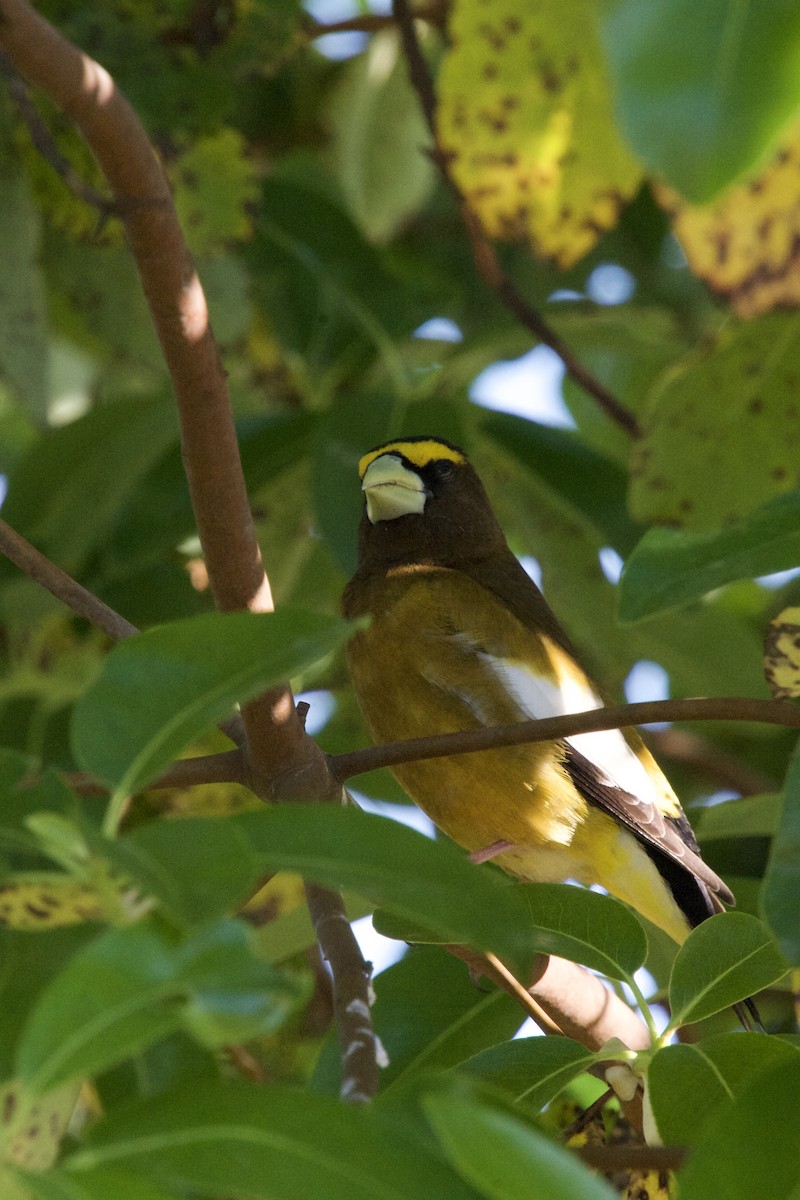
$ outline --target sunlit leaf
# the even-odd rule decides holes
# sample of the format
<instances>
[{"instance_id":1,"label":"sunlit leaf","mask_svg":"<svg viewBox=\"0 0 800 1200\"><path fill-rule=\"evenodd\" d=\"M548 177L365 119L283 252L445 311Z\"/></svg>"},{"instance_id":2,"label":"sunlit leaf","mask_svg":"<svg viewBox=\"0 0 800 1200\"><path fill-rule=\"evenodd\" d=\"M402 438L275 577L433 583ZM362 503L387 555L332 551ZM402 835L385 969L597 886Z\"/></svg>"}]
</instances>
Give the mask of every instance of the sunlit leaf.
<instances>
[{"instance_id":1,"label":"sunlit leaf","mask_svg":"<svg viewBox=\"0 0 800 1200\"><path fill-rule=\"evenodd\" d=\"M550 0L533 8L520 5L513 0L496 0L489 8L479 0L459 0L450 13L450 46L439 75L439 130L454 178L491 236L529 239L537 253L565 267L577 261L594 245L599 233L615 224L622 206L632 197L641 180L641 169L617 133L613 120L604 62L598 39L596 8L585 0Z\"/></svg>"}]
</instances>

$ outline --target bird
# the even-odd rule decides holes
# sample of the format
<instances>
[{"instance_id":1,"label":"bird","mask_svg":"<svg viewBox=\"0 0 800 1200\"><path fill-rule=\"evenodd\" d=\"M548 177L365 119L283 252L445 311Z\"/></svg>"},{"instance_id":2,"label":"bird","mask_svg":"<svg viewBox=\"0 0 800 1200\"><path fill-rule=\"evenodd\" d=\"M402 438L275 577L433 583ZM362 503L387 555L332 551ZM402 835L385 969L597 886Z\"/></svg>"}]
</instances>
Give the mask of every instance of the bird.
<instances>
[{"instance_id":1,"label":"bird","mask_svg":"<svg viewBox=\"0 0 800 1200\"><path fill-rule=\"evenodd\" d=\"M391 440L363 454L358 465L365 508L360 522L357 569L343 593L342 608L346 618L370 617L348 643L348 665L356 696L373 741L386 742L602 708L605 700L547 602L510 549L479 476L462 449L441 438L425 435ZM693 830L670 784L635 730L612 730L397 765L392 769L402 788L439 829L481 861L487 858L521 881L597 883L681 944L696 925L735 902L730 889L702 859Z\"/></svg>"}]
</instances>

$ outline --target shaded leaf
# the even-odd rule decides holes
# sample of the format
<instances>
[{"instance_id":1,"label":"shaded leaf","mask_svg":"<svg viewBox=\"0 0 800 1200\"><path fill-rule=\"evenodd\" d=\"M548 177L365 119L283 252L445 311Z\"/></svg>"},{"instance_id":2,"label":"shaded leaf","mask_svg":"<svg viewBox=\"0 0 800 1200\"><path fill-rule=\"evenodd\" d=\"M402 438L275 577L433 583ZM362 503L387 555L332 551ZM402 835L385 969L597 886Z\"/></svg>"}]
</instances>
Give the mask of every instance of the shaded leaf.
<instances>
[{"instance_id":1,"label":"shaded leaf","mask_svg":"<svg viewBox=\"0 0 800 1200\"><path fill-rule=\"evenodd\" d=\"M614 80L617 110L625 134L643 161L684 195L696 201L707 200L760 158L800 100L797 80L800 61L800 15L794 5L772 0L756 5L733 6L725 0L709 0L699 7L690 0L653 0L644 7L635 0L615 0L601 28Z\"/></svg>"},{"instance_id":2,"label":"shaded leaf","mask_svg":"<svg viewBox=\"0 0 800 1200\"><path fill-rule=\"evenodd\" d=\"M761 900L764 916L788 962L794 967L800 966L800 921L797 899L800 894L800 755L795 748L786 778L783 804L779 824L772 842L770 854L765 875Z\"/></svg>"},{"instance_id":3,"label":"shaded leaf","mask_svg":"<svg viewBox=\"0 0 800 1200\"><path fill-rule=\"evenodd\" d=\"M32 1094L39 1094L74 1076L101 1072L182 1026L204 1044L216 1046L273 1029L286 1017L297 996L295 985L252 955L247 927L236 920L223 920L199 929L184 941L152 920L102 934L78 953L42 992L23 1032L17 1050L17 1066L22 1081Z\"/></svg>"},{"instance_id":4,"label":"shaded leaf","mask_svg":"<svg viewBox=\"0 0 800 1200\"><path fill-rule=\"evenodd\" d=\"M75 707L72 731L74 753L82 767L126 793L136 791L152 780L194 738L231 711L234 704L284 680L338 647L351 630L347 622L287 608L272 614L236 613L206 614L151 629L116 646L106 658L101 676Z\"/></svg>"},{"instance_id":5,"label":"shaded leaf","mask_svg":"<svg viewBox=\"0 0 800 1200\"><path fill-rule=\"evenodd\" d=\"M266 809L262 812L241 814L231 819L246 833L270 870L291 869L326 886L352 889L406 921L431 928L446 941L492 950L521 970L532 959L527 905L520 888L495 871L483 869L469 862L466 854L451 844L430 839L394 821L357 810L326 805L303 805Z\"/></svg>"},{"instance_id":6,"label":"shaded leaf","mask_svg":"<svg viewBox=\"0 0 800 1200\"><path fill-rule=\"evenodd\" d=\"M506 414L498 414L487 418L481 425L485 433L500 444L526 468L562 496L585 517L607 543L615 548L624 556L635 545L642 531L627 515L626 507L627 473L615 463L589 448L576 432L539 424Z\"/></svg>"},{"instance_id":7,"label":"shaded leaf","mask_svg":"<svg viewBox=\"0 0 800 1200\"><path fill-rule=\"evenodd\" d=\"M434 184L435 172L425 148L430 139L417 96L409 82L406 62L400 50L399 34L392 29L373 35L364 54L351 59L329 100L329 117L333 134L332 147L337 174L350 211L369 241L383 242L391 238L400 224L412 216L426 200Z\"/></svg>"},{"instance_id":8,"label":"shaded leaf","mask_svg":"<svg viewBox=\"0 0 800 1200\"><path fill-rule=\"evenodd\" d=\"M796 1096L800 1093L800 1059L795 1057L758 1073L751 1083L736 1099L728 1110L720 1115L680 1175L681 1200L705 1200L712 1195L723 1200L751 1200L755 1196L768 1196L773 1200L789 1200L797 1196L797 1182L800 1177L800 1141L796 1138L797 1122Z\"/></svg>"},{"instance_id":9,"label":"shaded leaf","mask_svg":"<svg viewBox=\"0 0 800 1200\"><path fill-rule=\"evenodd\" d=\"M748 1086L758 1073L780 1062L789 1062L798 1056L798 1049L790 1043L761 1034L735 1032L712 1036L695 1045L667 1045L655 1055L648 1070L648 1093L660 1136L664 1144L700 1146L721 1114Z\"/></svg>"},{"instance_id":10,"label":"shaded leaf","mask_svg":"<svg viewBox=\"0 0 800 1200\"><path fill-rule=\"evenodd\" d=\"M373 1021L388 1055L388 1065L381 1073L381 1092L416 1078L423 1072L446 1069L460 1063L471 1054L513 1035L522 1023L523 1015L515 1001L505 993L495 988L476 987L464 963L438 949L424 946L410 948L401 960L379 974L374 983L376 998L373 1010ZM329 1036L313 1076L315 1086L331 1092L338 1088L341 1072L338 1038Z\"/></svg>"},{"instance_id":11,"label":"shaded leaf","mask_svg":"<svg viewBox=\"0 0 800 1200\"><path fill-rule=\"evenodd\" d=\"M610 1200L614 1194L608 1184L580 1164L575 1157L530 1126L505 1113L456 1095L430 1095L421 1103L447 1157L462 1176L492 1200L529 1200L532 1194L541 1194L551 1200Z\"/></svg>"},{"instance_id":12,"label":"shaded leaf","mask_svg":"<svg viewBox=\"0 0 800 1200\"><path fill-rule=\"evenodd\" d=\"M67 1159L63 1169L79 1181L110 1165L134 1171L183 1195L214 1197L232 1192L257 1200L305 1200L314 1195L329 1200L401 1200L425 1192L443 1200L474 1200L475 1194L421 1142L401 1142L366 1109L341 1104L329 1098L273 1086L221 1083L193 1089L192 1094L173 1094L146 1101L96 1125L80 1149Z\"/></svg>"},{"instance_id":13,"label":"shaded leaf","mask_svg":"<svg viewBox=\"0 0 800 1200\"><path fill-rule=\"evenodd\" d=\"M731 1005L747 998L786 975L788 965L762 922L744 913L727 912L710 918L694 929L677 953L673 966L669 987L671 1023L674 1027L701 1020Z\"/></svg>"},{"instance_id":14,"label":"shaded leaf","mask_svg":"<svg viewBox=\"0 0 800 1200\"><path fill-rule=\"evenodd\" d=\"M800 560L800 492L795 491L771 500L721 532L694 532L665 528L652 529L647 532L626 560L619 587L619 615L622 622L631 622L695 601L710 591L737 579L762 575L794 567Z\"/></svg>"},{"instance_id":15,"label":"shaded leaf","mask_svg":"<svg viewBox=\"0 0 800 1200\"><path fill-rule=\"evenodd\" d=\"M539 1111L552 1101L570 1082L589 1068L596 1060L596 1056L583 1046L567 1037L537 1037L518 1038L495 1046L470 1057L458 1066L459 1073L467 1073L490 1083L508 1093L514 1101Z\"/></svg>"}]
</instances>

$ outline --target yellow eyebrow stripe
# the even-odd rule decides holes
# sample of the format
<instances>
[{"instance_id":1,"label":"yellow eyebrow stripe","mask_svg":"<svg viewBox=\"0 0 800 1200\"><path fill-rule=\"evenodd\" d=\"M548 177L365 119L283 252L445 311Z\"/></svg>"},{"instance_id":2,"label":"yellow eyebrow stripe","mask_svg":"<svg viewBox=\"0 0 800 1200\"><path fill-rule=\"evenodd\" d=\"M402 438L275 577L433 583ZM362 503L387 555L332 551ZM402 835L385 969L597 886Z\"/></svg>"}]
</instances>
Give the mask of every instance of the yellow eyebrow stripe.
<instances>
[{"instance_id":1,"label":"yellow eyebrow stripe","mask_svg":"<svg viewBox=\"0 0 800 1200\"><path fill-rule=\"evenodd\" d=\"M428 439L419 441L399 441L390 442L362 456L359 462L359 477L363 479L364 474L373 461L384 454L395 452L400 454L416 467L423 467L433 461L445 459L457 463L464 463L466 460L463 454L449 446L434 439Z\"/></svg>"}]
</instances>

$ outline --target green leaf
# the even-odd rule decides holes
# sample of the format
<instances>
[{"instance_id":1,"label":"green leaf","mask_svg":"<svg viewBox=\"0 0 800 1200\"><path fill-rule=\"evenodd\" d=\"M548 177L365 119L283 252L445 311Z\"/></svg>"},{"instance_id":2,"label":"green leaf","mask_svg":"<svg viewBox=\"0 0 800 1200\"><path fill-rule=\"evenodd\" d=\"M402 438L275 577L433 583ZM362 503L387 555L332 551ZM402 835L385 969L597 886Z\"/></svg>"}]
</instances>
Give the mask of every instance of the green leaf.
<instances>
[{"instance_id":1,"label":"green leaf","mask_svg":"<svg viewBox=\"0 0 800 1200\"><path fill-rule=\"evenodd\" d=\"M249 931L241 921L225 920L200 928L184 941L152 920L104 933L79 952L42 992L21 1035L16 1054L18 1074L31 1092L37 1095L70 1078L102 1071L183 1026L203 1043L217 1045L274 1029L285 1018L296 997L295 986L269 966L252 957Z\"/></svg>"},{"instance_id":2,"label":"green leaf","mask_svg":"<svg viewBox=\"0 0 800 1200\"><path fill-rule=\"evenodd\" d=\"M596 1056L578 1043L566 1037L526 1037L493 1046L460 1063L458 1073L467 1073L506 1091L513 1100L539 1111L552 1101L572 1080L585 1071L596 1061Z\"/></svg>"},{"instance_id":3,"label":"green leaf","mask_svg":"<svg viewBox=\"0 0 800 1200\"><path fill-rule=\"evenodd\" d=\"M616 463L587 446L586 442L575 432L544 425L507 414L495 414L481 423L483 431L580 512L606 541L624 556L636 543L642 531L629 517L626 509L627 473Z\"/></svg>"},{"instance_id":4,"label":"green leaf","mask_svg":"<svg viewBox=\"0 0 800 1200\"><path fill-rule=\"evenodd\" d=\"M103 542L124 503L168 446L177 440L178 432L174 408L165 397L139 398L102 405L68 425L47 431L22 458L11 474L4 518L68 571L77 573L92 552Z\"/></svg>"},{"instance_id":5,"label":"green leaf","mask_svg":"<svg viewBox=\"0 0 800 1200\"><path fill-rule=\"evenodd\" d=\"M783 805L777 831L773 839L762 891L762 903L764 916L788 962L794 967L800 966L800 921L797 898L800 893L800 749L796 748L792 756L786 778Z\"/></svg>"},{"instance_id":6,"label":"green leaf","mask_svg":"<svg viewBox=\"0 0 800 1200\"><path fill-rule=\"evenodd\" d=\"M559 884L537 884L524 887L524 896L534 948L541 953L551 953L579 963L616 979L624 979L633 974L644 962L647 955L647 937L641 922L627 906L612 897L600 894L581 887Z\"/></svg>"},{"instance_id":7,"label":"green leaf","mask_svg":"<svg viewBox=\"0 0 800 1200\"><path fill-rule=\"evenodd\" d=\"M48 397L47 358L47 317L44 281L39 260L40 214L33 203L23 169L3 130L0 134L0 211L3 215L3 270L0 274L0 378L8 382L29 414L40 422L45 419Z\"/></svg>"},{"instance_id":8,"label":"green leaf","mask_svg":"<svg viewBox=\"0 0 800 1200\"><path fill-rule=\"evenodd\" d=\"M700 532L717 531L733 524L761 505L796 486L797 476L792 447L800 432L800 411L797 406L796 350L800 321L797 311L775 311L749 321L725 323L717 335L702 342L679 363L666 371L652 390L641 437L636 441L631 460L630 508L634 517L645 523L670 524Z\"/></svg>"},{"instance_id":9,"label":"green leaf","mask_svg":"<svg viewBox=\"0 0 800 1200\"><path fill-rule=\"evenodd\" d=\"M230 712L234 704L277 684L331 652L344 641L351 628L346 622L301 610L284 609L272 614L205 614L151 629L116 646L106 658L101 676L77 704L73 719L72 738L75 757L84 769L126 794L142 788L176 757L192 739Z\"/></svg>"},{"instance_id":10,"label":"green leaf","mask_svg":"<svg viewBox=\"0 0 800 1200\"><path fill-rule=\"evenodd\" d=\"M38 1200L107 1200L110 1196L117 1200L176 1200L174 1191L167 1191L147 1181L123 1171L100 1169L91 1173L91 1178L73 1177L62 1171L50 1172L46 1175L25 1173L22 1177L27 1189L25 1200L34 1197ZM17 1200L14 1196L6 1200Z\"/></svg>"},{"instance_id":11,"label":"green leaf","mask_svg":"<svg viewBox=\"0 0 800 1200\"><path fill-rule=\"evenodd\" d=\"M711 1196L724 1200L751 1200L755 1197L768 1197L772 1200L796 1200L798 1179L800 1175L800 1141L797 1137L797 1097L800 1093L800 1058L795 1057L758 1073L747 1088L739 1095L728 1110L720 1114L680 1175L680 1200L707 1200Z\"/></svg>"},{"instance_id":12,"label":"green leaf","mask_svg":"<svg viewBox=\"0 0 800 1200\"><path fill-rule=\"evenodd\" d=\"M369 241L387 242L402 224L424 204L435 182L434 166L424 150L430 139L417 96L409 81L407 65L400 46L399 35L394 29L376 33L371 39L365 54L354 57L346 66L327 104L333 134L332 149L336 170L348 208Z\"/></svg>"},{"instance_id":13,"label":"green leaf","mask_svg":"<svg viewBox=\"0 0 800 1200\"><path fill-rule=\"evenodd\" d=\"M650 529L626 560L620 583L619 616L622 622L631 622L695 601L710 591L737 579L762 575L796 566L800 558L800 492L795 491L770 501L722 532L695 533L665 528Z\"/></svg>"},{"instance_id":14,"label":"green leaf","mask_svg":"<svg viewBox=\"0 0 800 1200\"><path fill-rule=\"evenodd\" d=\"M154 821L119 839L97 839L92 848L103 854L127 877L135 880L144 894L157 897L173 915L188 926L195 925L236 909L250 894L263 876L263 867L243 833L227 818L200 817Z\"/></svg>"},{"instance_id":15,"label":"green leaf","mask_svg":"<svg viewBox=\"0 0 800 1200\"><path fill-rule=\"evenodd\" d=\"M614 1194L607 1183L589 1172L574 1156L528 1125L503 1112L453 1094L427 1096L421 1103L448 1159L464 1178L491 1200L529 1200L534 1195L546 1196L548 1200L610 1200Z\"/></svg>"},{"instance_id":16,"label":"green leaf","mask_svg":"<svg viewBox=\"0 0 800 1200\"><path fill-rule=\"evenodd\" d=\"M653 1057L647 1076L648 1094L661 1140L665 1144L700 1146L718 1117L749 1084L758 1073L780 1062L788 1062L797 1058L798 1049L789 1043L761 1034L735 1032L712 1036L695 1045L667 1045Z\"/></svg>"},{"instance_id":17,"label":"green leaf","mask_svg":"<svg viewBox=\"0 0 800 1200\"><path fill-rule=\"evenodd\" d=\"M773 837L779 827L784 798L778 793L736 798L694 811L691 817L699 842L716 839L759 837Z\"/></svg>"},{"instance_id":18,"label":"green leaf","mask_svg":"<svg viewBox=\"0 0 800 1200\"><path fill-rule=\"evenodd\" d=\"M521 889L497 872L470 864L464 852L449 843L434 841L395 821L356 810L326 805L280 806L231 818L246 833L271 870L291 869L323 885L351 889L408 921L431 929L447 941L493 951L522 972L532 956L528 907Z\"/></svg>"},{"instance_id":19,"label":"green leaf","mask_svg":"<svg viewBox=\"0 0 800 1200\"><path fill-rule=\"evenodd\" d=\"M404 1200L413 1195L437 1196L437 1200L475 1200L475 1194L424 1144L401 1142L367 1110L341 1104L329 1098L276 1086L221 1083L142 1102L97 1124L88 1135L84 1145L65 1161L63 1170L79 1180L109 1166L131 1170L166 1186L170 1192L216 1198L222 1195L248 1196L248 1200L307 1200L312 1196L333 1200Z\"/></svg>"},{"instance_id":20,"label":"green leaf","mask_svg":"<svg viewBox=\"0 0 800 1200\"><path fill-rule=\"evenodd\" d=\"M684 1024L701 1020L755 994L760 990L774 983L786 973L789 967L763 923L754 917L743 913L727 912L710 918L694 929L677 954L673 965L669 988L670 1005L672 1014L671 1026L677 1027Z\"/></svg>"},{"instance_id":21,"label":"green leaf","mask_svg":"<svg viewBox=\"0 0 800 1200\"><path fill-rule=\"evenodd\" d=\"M524 1016L515 1001L500 989L476 987L465 964L437 948L415 946L410 948L401 961L380 973L374 983L376 997L372 1015L388 1057L388 1065L381 1073L382 1096L390 1088L416 1078L424 1071L448 1069L480 1050L514 1034L519 1029ZM338 1088L341 1071L338 1039L331 1035L327 1040L315 1072L314 1087L332 1091Z\"/></svg>"},{"instance_id":22,"label":"green leaf","mask_svg":"<svg viewBox=\"0 0 800 1200\"><path fill-rule=\"evenodd\" d=\"M689 0L651 0L645 6L635 0L616 0L605 20L604 41L614 79L618 115L628 140L646 164L690 200L705 202L760 159L800 101L800 13L795 5L779 0L764 0L758 4L733 4L725 0L707 0L700 6Z\"/></svg>"}]
</instances>

